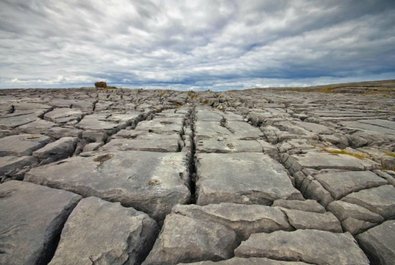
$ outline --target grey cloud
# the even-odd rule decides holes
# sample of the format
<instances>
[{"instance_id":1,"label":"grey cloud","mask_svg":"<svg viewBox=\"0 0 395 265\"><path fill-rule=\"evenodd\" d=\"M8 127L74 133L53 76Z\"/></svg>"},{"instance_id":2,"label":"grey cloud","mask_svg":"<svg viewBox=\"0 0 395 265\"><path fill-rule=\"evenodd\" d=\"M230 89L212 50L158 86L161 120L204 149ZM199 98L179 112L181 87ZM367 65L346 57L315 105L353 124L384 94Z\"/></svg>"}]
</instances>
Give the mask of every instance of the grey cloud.
<instances>
[{"instance_id":1,"label":"grey cloud","mask_svg":"<svg viewBox=\"0 0 395 265\"><path fill-rule=\"evenodd\" d=\"M275 1L210 0L188 1L123 0L111 2L99 0L77 1L23 0L2 0L0 4L0 87L63 86L75 86L90 85L99 78L126 86L190 88L212 88L216 89L239 88L258 85L301 85L353 80L395 78L395 6L395 1L352 0L348 1L279 0Z\"/></svg>"}]
</instances>

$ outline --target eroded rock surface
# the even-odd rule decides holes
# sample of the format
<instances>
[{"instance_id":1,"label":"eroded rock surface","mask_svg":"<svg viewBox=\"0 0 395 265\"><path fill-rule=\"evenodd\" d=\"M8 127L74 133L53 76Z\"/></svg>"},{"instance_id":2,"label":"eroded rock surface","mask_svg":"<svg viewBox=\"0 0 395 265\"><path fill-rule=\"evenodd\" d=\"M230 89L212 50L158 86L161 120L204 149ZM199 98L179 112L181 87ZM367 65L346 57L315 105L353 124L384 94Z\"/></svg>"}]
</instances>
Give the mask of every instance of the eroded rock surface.
<instances>
[{"instance_id":1,"label":"eroded rock surface","mask_svg":"<svg viewBox=\"0 0 395 265\"><path fill-rule=\"evenodd\" d=\"M376 227L373 228L357 236L358 241L362 247L368 255L371 261L377 264L381 264L386 265L393 264L395 257L395 220L389 220Z\"/></svg>"},{"instance_id":2,"label":"eroded rock surface","mask_svg":"<svg viewBox=\"0 0 395 265\"><path fill-rule=\"evenodd\" d=\"M132 264L140 263L142 258L152 246L158 229L156 222L147 215L132 208L127 208L123 207L118 203L110 203L94 197L90 197L81 200L73 211L66 223L62 231L61 238L55 254L52 260L49 264L53 265L58 264L89 264L93 263L102 264Z\"/></svg>"},{"instance_id":3,"label":"eroded rock surface","mask_svg":"<svg viewBox=\"0 0 395 265\"><path fill-rule=\"evenodd\" d=\"M335 233L313 230L297 230L299 231L289 232L279 231L268 234L264 233L253 234L248 240L243 242L235 251L235 255L239 257L263 257L283 260L300 261L321 265L328 264L332 265L349 264L369 264L369 261L364 253L358 246L354 238L349 234Z\"/></svg>"},{"instance_id":4,"label":"eroded rock surface","mask_svg":"<svg viewBox=\"0 0 395 265\"><path fill-rule=\"evenodd\" d=\"M189 262L203 260L218 260L231 258L233 254L233 250L236 246L236 233L223 225L212 222L208 222L177 214L169 214L166 218L161 232L152 250L143 264L145 265L174 264L182 262Z\"/></svg>"},{"instance_id":5,"label":"eroded rock surface","mask_svg":"<svg viewBox=\"0 0 395 265\"><path fill-rule=\"evenodd\" d=\"M73 157L56 163L34 168L26 176L24 180L74 192L86 197L91 196L96 196L110 201L119 202L126 206L131 206L137 209L148 213L157 219L163 219L175 204L189 202L190 192L187 185L188 181L187 160L184 153L164 153L129 151L123 152L101 152L85 157Z\"/></svg>"},{"instance_id":6,"label":"eroded rock surface","mask_svg":"<svg viewBox=\"0 0 395 265\"><path fill-rule=\"evenodd\" d=\"M198 196L197 203L201 205L223 202L231 202L249 204L257 204L270 205L275 199L297 199L302 197L299 191L294 188L288 174L283 166L268 156L263 154L251 153L238 153L234 154L198 154L197 159L197 178Z\"/></svg>"},{"instance_id":7,"label":"eroded rock surface","mask_svg":"<svg viewBox=\"0 0 395 265\"><path fill-rule=\"evenodd\" d=\"M77 203L81 198L80 196L66 191L54 189L30 183L17 181L9 181L0 185L0 264L43 264L49 261L51 254L54 250L56 239L60 234L62 227L68 216Z\"/></svg>"},{"instance_id":8,"label":"eroded rock surface","mask_svg":"<svg viewBox=\"0 0 395 265\"><path fill-rule=\"evenodd\" d=\"M394 260L393 221L395 214L395 102L394 93L384 94L370 85L362 88L344 87L320 93L313 89L254 89L222 92L127 89L98 90L94 89L0 90L0 192L0 232L0 264L142 264L267 264L271 265L332 264L368 264L367 256L372 264L390 264ZM54 239L63 233L59 243Z\"/></svg>"}]
</instances>

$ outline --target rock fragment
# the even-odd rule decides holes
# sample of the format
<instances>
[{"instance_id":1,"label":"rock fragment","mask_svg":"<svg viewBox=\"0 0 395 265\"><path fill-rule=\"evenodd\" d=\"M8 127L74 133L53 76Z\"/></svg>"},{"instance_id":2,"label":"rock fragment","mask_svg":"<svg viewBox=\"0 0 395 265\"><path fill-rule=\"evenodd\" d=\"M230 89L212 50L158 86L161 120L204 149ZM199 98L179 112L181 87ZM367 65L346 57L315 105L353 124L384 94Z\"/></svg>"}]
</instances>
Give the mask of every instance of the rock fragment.
<instances>
[{"instance_id":1,"label":"rock fragment","mask_svg":"<svg viewBox=\"0 0 395 265\"><path fill-rule=\"evenodd\" d=\"M248 204L259 204L268 205L277 199L301 199L303 198L299 191L294 188L291 181L282 165L265 154L249 153L213 154L198 154L197 159L197 168L198 182L197 180L198 196L197 202L200 206L212 203L229 202Z\"/></svg>"},{"instance_id":2,"label":"rock fragment","mask_svg":"<svg viewBox=\"0 0 395 265\"><path fill-rule=\"evenodd\" d=\"M15 181L9 181L0 185L0 264L14 265L27 264L45 264L53 253L56 237L60 234L62 227L68 216L81 197L70 192L50 188L25 182Z\"/></svg>"},{"instance_id":3,"label":"rock fragment","mask_svg":"<svg viewBox=\"0 0 395 265\"><path fill-rule=\"evenodd\" d=\"M125 264L126 262L130 264L139 264L152 246L158 229L156 222L147 215L132 208L127 208L123 207L118 203L110 203L94 197L89 197L80 201L69 217L62 232L59 244L50 265L70 264L81 265L94 263L101 264Z\"/></svg>"},{"instance_id":4,"label":"rock fragment","mask_svg":"<svg viewBox=\"0 0 395 265\"><path fill-rule=\"evenodd\" d=\"M230 203L221 203L219 204L210 204L205 206L191 205L178 205L173 208L172 212L198 220L218 223L227 226L236 232L238 236L245 239L249 237L251 233L264 232L271 232L279 230L293 230L287 221L286 217L280 209L272 207L260 205L246 205Z\"/></svg>"},{"instance_id":5,"label":"rock fragment","mask_svg":"<svg viewBox=\"0 0 395 265\"><path fill-rule=\"evenodd\" d=\"M110 201L119 202L126 206L131 206L138 210L144 211L158 220L163 219L175 204L188 202L190 197L188 186L189 179L187 157L182 153L165 153L134 151L121 151L117 152L97 152L89 154L85 157L73 157L54 163L35 168L26 174L25 180L32 182L75 192L85 197L94 196Z\"/></svg>"},{"instance_id":6,"label":"rock fragment","mask_svg":"<svg viewBox=\"0 0 395 265\"><path fill-rule=\"evenodd\" d=\"M263 233L252 234L248 240L243 242L235 251L236 257L262 257L281 260L300 261L321 265L330 265L369 264L369 261L363 252L358 246L354 238L348 233L333 233L325 231L311 230L299 230L290 232L282 231L277 231L269 234Z\"/></svg>"},{"instance_id":7,"label":"rock fragment","mask_svg":"<svg viewBox=\"0 0 395 265\"><path fill-rule=\"evenodd\" d=\"M40 162L41 164L45 164L53 162L61 159L66 158L72 155L75 149L77 142L78 139L73 137L63 137L54 142L48 144L44 147L33 152L33 156L37 158Z\"/></svg>"},{"instance_id":8,"label":"rock fragment","mask_svg":"<svg viewBox=\"0 0 395 265\"><path fill-rule=\"evenodd\" d=\"M372 264L390 265L394 263L395 257L395 220L389 220L376 227L372 228L356 237L361 246L367 254Z\"/></svg>"},{"instance_id":9,"label":"rock fragment","mask_svg":"<svg viewBox=\"0 0 395 265\"><path fill-rule=\"evenodd\" d=\"M160 234L152 250L142 265L169 265L184 262L190 262L206 260L218 260L231 258L233 254L233 250L236 246L236 235L234 231L220 224L210 222L206 222L189 217L177 214L169 214L166 218Z\"/></svg>"},{"instance_id":10,"label":"rock fragment","mask_svg":"<svg viewBox=\"0 0 395 265\"><path fill-rule=\"evenodd\" d=\"M387 219L395 217L395 187L391 185L382 185L384 186L377 187L356 192L349 194L341 200L343 201L356 204L366 208L371 211L379 214Z\"/></svg>"},{"instance_id":11,"label":"rock fragment","mask_svg":"<svg viewBox=\"0 0 395 265\"><path fill-rule=\"evenodd\" d=\"M47 144L51 139L47 136L39 134L20 134L18 135L7 136L0 139L0 156L20 156L31 155L33 151L37 150Z\"/></svg>"}]
</instances>

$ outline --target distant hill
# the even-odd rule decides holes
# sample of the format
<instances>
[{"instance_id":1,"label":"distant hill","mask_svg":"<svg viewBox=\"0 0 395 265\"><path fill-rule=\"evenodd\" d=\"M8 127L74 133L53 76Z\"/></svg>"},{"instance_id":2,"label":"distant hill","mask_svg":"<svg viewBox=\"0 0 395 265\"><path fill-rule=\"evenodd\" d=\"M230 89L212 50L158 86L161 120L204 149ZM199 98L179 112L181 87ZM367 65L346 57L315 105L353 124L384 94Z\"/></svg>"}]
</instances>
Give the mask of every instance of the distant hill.
<instances>
[{"instance_id":1,"label":"distant hill","mask_svg":"<svg viewBox=\"0 0 395 265\"><path fill-rule=\"evenodd\" d=\"M395 94L395 80L384 80L380 81L370 81L360 82L344 83L324 85L317 86L303 87L288 87L280 88L286 91L305 92L310 92L333 93L350 93L367 94L386 93ZM271 89L279 89L277 88L268 88Z\"/></svg>"}]
</instances>

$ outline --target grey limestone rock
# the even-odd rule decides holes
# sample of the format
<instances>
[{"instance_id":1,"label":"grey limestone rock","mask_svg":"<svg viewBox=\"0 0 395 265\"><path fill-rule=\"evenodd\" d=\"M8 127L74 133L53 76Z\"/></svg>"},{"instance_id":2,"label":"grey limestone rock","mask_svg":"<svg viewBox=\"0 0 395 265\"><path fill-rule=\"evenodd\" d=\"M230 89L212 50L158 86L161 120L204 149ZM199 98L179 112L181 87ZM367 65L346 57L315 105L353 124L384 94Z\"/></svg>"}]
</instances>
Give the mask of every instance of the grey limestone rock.
<instances>
[{"instance_id":1,"label":"grey limestone rock","mask_svg":"<svg viewBox=\"0 0 395 265\"><path fill-rule=\"evenodd\" d=\"M235 251L236 257L263 257L275 259L294 261L301 261L321 265L346 265L353 264L368 265L369 261L352 236L348 233L333 233L325 231L311 230L299 230L290 232L282 231L277 231L269 234L263 233L252 234L248 240L243 242Z\"/></svg>"},{"instance_id":2,"label":"grey limestone rock","mask_svg":"<svg viewBox=\"0 0 395 265\"><path fill-rule=\"evenodd\" d=\"M81 200L72 212L64 226L58 246L50 265L71 264L79 265L92 264L139 264L152 246L158 229L156 222L147 215L132 208L127 208L123 207L118 203L110 203L94 197L90 197Z\"/></svg>"},{"instance_id":3,"label":"grey limestone rock","mask_svg":"<svg viewBox=\"0 0 395 265\"><path fill-rule=\"evenodd\" d=\"M135 139L125 139L119 138L113 139L99 149L105 151L123 151L136 150L141 151L164 152L177 152L181 149L182 141L179 135L175 134L165 135L155 134L151 134L146 137L138 137Z\"/></svg>"},{"instance_id":4,"label":"grey limestone rock","mask_svg":"<svg viewBox=\"0 0 395 265\"><path fill-rule=\"evenodd\" d=\"M111 201L120 202L126 206L131 206L139 210L146 212L157 219L163 219L175 204L189 202L190 194L187 184L189 179L185 154L181 153L165 153L130 151L121 151L119 152L99 152L83 157L73 157L51 164L35 168L26 174L25 180L32 182L75 192L85 197L94 196Z\"/></svg>"},{"instance_id":5,"label":"grey limestone rock","mask_svg":"<svg viewBox=\"0 0 395 265\"><path fill-rule=\"evenodd\" d=\"M212 203L229 202L249 204L270 204L277 199L301 199L303 198L299 191L294 188L290 179L286 171L281 164L264 154L250 153L216 154L198 154L197 159L197 168L198 182L197 180L198 195L197 204L204 205Z\"/></svg>"},{"instance_id":6,"label":"grey limestone rock","mask_svg":"<svg viewBox=\"0 0 395 265\"><path fill-rule=\"evenodd\" d=\"M49 260L56 237L60 234L62 227L68 216L81 197L70 192L50 188L25 182L15 181L9 181L0 185L0 264L14 265L27 264L46 264Z\"/></svg>"},{"instance_id":7,"label":"grey limestone rock","mask_svg":"<svg viewBox=\"0 0 395 265\"><path fill-rule=\"evenodd\" d=\"M319 173L313 176L318 180L324 188L328 190L331 194L334 199L339 199L343 197L352 192L387 184L387 181L381 178L372 172L370 171L328 171L330 172Z\"/></svg>"},{"instance_id":8,"label":"grey limestone rock","mask_svg":"<svg viewBox=\"0 0 395 265\"><path fill-rule=\"evenodd\" d=\"M172 212L200 220L213 222L222 224L230 228L236 232L238 236L245 239L249 237L250 234L260 232L272 232L278 230L290 230L292 229L282 211L273 207L261 205L246 205L230 203L222 203L218 204L210 204L205 206L191 205L178 205L173 208Z\"/></svg>"},{"instance_id":9,"label":"grey limestone rock","mask_svg":"<svg viewBox=\"0 0 395 265\"><path fill-rule=\"evenodd\" d=\"M385 218L393 218L395 215L395 187L391 185L384 185L382 186L373 188L359 191L349 194L341 200L343 201L356 204L366 208L371 211L379 214Z\"/></svg>"},{"instance_id":10,"label":"grey limestone rock","mask_svg":"<svg viewBox=\"0 0 395 265\"><path fill-rule=\"evenodd\" d=\"M31 155L33 151L37 150L47 144L51 139L47 136L39 134L20 134L18 135L7 136L0 139L0 156L18 156Z\"/></svg>"},{"instance_id":11,"label":"grey limestone rock","mask_svg":"<svg viewBox=\"0 0 395 265\"><path fill-rule=\"evenodd\" d=\"M83 114L81 110L77 108L55 108L55 109L49 112L44 115L44 118L54 122L62 124L65 123L75 120L79 120L82 116L82 114Z\"/></svg>"},{"instance_id":12,"label":"grey limestone rock","mask_svg":"<svg viewBox=\"0 0 395 265\"><path fill-rule=\"evenodd\" d=\"M234 231L218 223L208 222L177 214L169 214L166 218L160 234L152 250L142 265L165 265L176 264L182 262L189 262L207 260L218 260L231 258L233 254L233 250L236 246L236 235Z\"/></svg>"},{"instance_id":13,"label":"grey limestone rock","mask_svg":"<svg viewBox=\"0 0 395 265\"><path fill-rule=\"evenodd\" d=\"M287 219L293 228L298 229L313 229L333 232L338 233L343 232L341 225L338 219L330 212L321 213L311 212L307 212L299 210L295 210L284 208L282 209L287 217Z\"/></svg>"},{"instance_id":14,"label":"grey limestone rock","mask_svg":"<svg viewBox=\"0 0 395 265\"><path fill-rule=\"evenodd\" d=\"M276 206L295 210L299 210L307 212L310 212L325 213L325 208L315 200L290 200L278 199L280 200L275 200L272 205L272 206Z\"/></svg>"},{"instance_id":15,"label":"grey limestone rock","mask_svg":"<svg viewBox=\"0 0 395 265\"><path fill-rule=\"evenodd\" d=\"M77 142L78 139L73 137L63 137L53 142L48 144L44 147L33 152L33 156L37 158L40 162L42 164L50 163L58 160L66 158L72 155L75 149Z\"/></svg>"},{"instance_id":16,"label":"grey limestone rock","mask_svg":"<svg viewBox=\"0 0 395 265\"><path fill-rule=\"evenodd\" d=\"M378 165L372 161L359 159L352 156L341 154L333 154L322 152L311 151L304 154L296 155L292 155L287 161L289 164L292 163L292 169L296 172L304 168L311 168L319 170L322 169L331 169L354 170L358 170L375 169Z\"/></svg>"},{"instance_id":17,"label":"grey limestone rock","mask_svg":"<svg viewBox=\"0 0 395 265\"><path fill-rule=\"evenodd\" d=\"M373 264L390 265L394 263L395 259L395 220L389 220L376 227L372 228L356 237L361 246L365 251Z\"/></svg>"},{"instance_id":18,"label":"grey limestone rock","mask_svg":"<svg viewBox=\"0 0 395 265\"><path fill-rule=\"evenodd\" d=\"M12 178L17 178L15 179L21 178L23 174L27 171L33 166L37 164L37 159L31 156L24 156L20 157L14 156L2 156L4 157L0 157L0 180L11 177Z\"/></svg>"},{"instance_id":19,"label":"grey limestone rock","mask_svg":"<svg viewBox=\"0 0 395 265\"><path fill-rule=\"evenodd\" d=\"M264 258L253 258L255 257L247 258L243 258L235 257L230 259L221 261L213 262L215 261L206 261L191 263L178 263L181 265L181 264L188 265L186 264L193 265L306 265L309 263L300 262L286 261L276 260Z\"/></svg>"}]
</instances>

